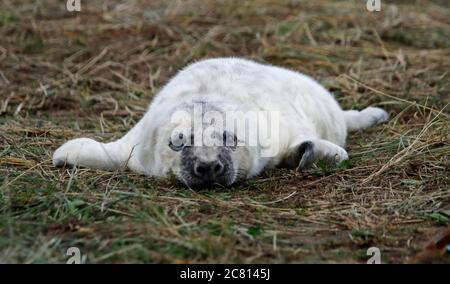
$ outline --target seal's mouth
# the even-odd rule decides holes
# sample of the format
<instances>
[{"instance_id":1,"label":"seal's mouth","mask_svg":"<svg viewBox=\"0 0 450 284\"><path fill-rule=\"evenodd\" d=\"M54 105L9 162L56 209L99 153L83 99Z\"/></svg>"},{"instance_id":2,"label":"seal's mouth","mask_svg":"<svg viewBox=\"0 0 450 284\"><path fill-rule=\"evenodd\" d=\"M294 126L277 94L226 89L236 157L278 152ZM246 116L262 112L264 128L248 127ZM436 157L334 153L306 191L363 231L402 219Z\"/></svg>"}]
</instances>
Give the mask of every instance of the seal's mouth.
<instances>
[{"instance_id":1,"label":"seal's mouth","mask_svg":"<svg viewBox=\"0 0 450 284\"><path fill-rule=\"evenodd\" d=\"M198 189L207 188L215 186L229 186L233 184L236 180L236 176L232 170L228 171L225 171L223 174L215 176L208 175L202 176L195 175L190 172L182 171L177 176L178 180L187 186L191 188Z\"/></svg>"}]
</instances>

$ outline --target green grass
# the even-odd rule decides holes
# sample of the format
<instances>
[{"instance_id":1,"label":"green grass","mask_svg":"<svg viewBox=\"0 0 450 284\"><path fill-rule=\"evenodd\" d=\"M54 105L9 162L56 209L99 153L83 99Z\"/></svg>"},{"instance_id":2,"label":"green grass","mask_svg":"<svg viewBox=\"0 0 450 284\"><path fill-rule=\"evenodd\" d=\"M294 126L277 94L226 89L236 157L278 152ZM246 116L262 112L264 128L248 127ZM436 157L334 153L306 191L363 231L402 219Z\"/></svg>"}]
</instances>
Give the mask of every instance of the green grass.
<instances>
[{"instance_id":1,"label":"green grass","mask_svg":"<svg viewBox=\"0 0 450 284\"><path fill-rule=\"evenodd\" d=\"M83 8L90 13L68 14L60 0L36 4L30 0L18 5L0 4L0 189L0 263L64 263L69 258L66 254L68 247L79 247L86 263L132 263L136 262L189 263L343 263L366 262L368 247L379 246L383 262L450 262L448 255L441 255L433 244L449 225L450 196L449 175L450 138L449 107L449 9L438 0L418 5L399 0L398 6L384 4L380 13L367 12L364 1L257 1L183 1L180 7L169 1L129 1L117 11L119 1L109 1L104 11L102 1L82 1ZM51 155L56 148L70 138L88 136L105 142L120 137L141 118L153 96L181 67L192 61L217 56L239 56L283 66L306 73L316 78L333 93L344 108L361 108L377 104L390 112L390 123L350 134L348 141L349 161L337 166L321 163L306 173L280 169L266 172L260 177L236 184L229 188L217 187L195 192L172 180L157 180L128 172L108 172L85 169L55 169L51 163Z\"/></svg>"}]
</instances>

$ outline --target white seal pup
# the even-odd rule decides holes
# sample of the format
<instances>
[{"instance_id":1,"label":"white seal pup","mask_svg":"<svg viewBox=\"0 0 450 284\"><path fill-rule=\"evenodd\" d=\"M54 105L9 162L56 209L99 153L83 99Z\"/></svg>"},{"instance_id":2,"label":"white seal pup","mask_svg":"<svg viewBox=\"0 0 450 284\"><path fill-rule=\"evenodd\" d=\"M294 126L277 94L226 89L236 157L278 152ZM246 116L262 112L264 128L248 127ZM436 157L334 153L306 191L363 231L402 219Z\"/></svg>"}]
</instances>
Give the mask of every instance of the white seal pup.
<instances>
[{"instance_id":1,"label":"white seal pup","mask_svg":"<svg viewBox=\"0 0 450 284\"><path fill-rule=\"evenodd\" d=\"M301 73L282 68L237 58L219 58L200 61L187 66L168 82L155 97L144 117L121 139L108 143L101 143L88 138L81 138L68 141L56 150L53 156L54 166L74 165L107 170L117 170L125 168L154 177L164 177L171 173L187 186L195 187L213 184L230 185L238 180L256 176L266 169L277 167L295 168L301 170L308 168L318 159L331 159L337 163L349 158L344 148L348 131L365 128L388 120L388 115L382 108L370 107L361 110L342 110L331 94L315 80ZM236 124L225 123L230 112Z\"/></svg>"}]
</instances>

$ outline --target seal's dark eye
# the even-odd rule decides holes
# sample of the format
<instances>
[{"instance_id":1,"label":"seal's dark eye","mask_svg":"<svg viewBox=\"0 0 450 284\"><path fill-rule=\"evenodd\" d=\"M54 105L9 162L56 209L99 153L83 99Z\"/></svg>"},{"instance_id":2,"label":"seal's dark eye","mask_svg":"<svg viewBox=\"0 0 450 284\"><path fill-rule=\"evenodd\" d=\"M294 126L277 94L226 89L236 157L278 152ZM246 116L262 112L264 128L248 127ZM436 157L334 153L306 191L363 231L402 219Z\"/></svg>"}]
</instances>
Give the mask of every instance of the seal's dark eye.
<instances>
[{"instance_id":1,"label":"seal's dark eye","mask_svg":"<svg viewBox=\"0 0 450 284\"><path fill-rule=\"evenodd\" d=\"M233 133L226 131L224 131L223 134L223 140L224 146L229 147L234 150L236 148L238 141L237 136Z\"/></svg>"},{"instance_id":2,"label":"seal's dark eye","mask_svg":"<svg viewBox=\"0 0 450 284\"><path fill-rule=\"evenodd\" d=\"M169 141L169 146L172 150L176 151L180 151L185 145L185 138L183 133L179 133L179 134L172 136L172 137Z\"/></svg>"}]
</instances>

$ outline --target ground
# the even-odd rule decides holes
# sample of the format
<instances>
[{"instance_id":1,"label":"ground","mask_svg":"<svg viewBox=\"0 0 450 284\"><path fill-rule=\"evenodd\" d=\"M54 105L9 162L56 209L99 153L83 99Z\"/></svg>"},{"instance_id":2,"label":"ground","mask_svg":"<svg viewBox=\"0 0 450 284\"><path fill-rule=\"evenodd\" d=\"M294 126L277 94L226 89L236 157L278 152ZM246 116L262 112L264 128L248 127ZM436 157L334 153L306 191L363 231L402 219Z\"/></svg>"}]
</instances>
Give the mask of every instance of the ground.
<instances>
[{"instance_id":1,"label":"ground","mask_svg":"<svg viewBox=\"0 0 450 284\"><path fill-rule=\"evenodd\" d=\"M0 263L65 263L67 248L78 247L86 263L323 263L366 263L368 247L379 247L383 263L450 262L449 256L441 251L449 241L450 200L449 177L450 131L449 120L450 10L446 1L382 1L381 12L368 12L365 1L193 1L117 1L81 1L82 12L68 12L64 1L28 1L6 0L0 4ZM128 172L109 172L86 169L55 169L51 162L52 152L64 142L74 137L90 137L107 142L120 137L141 118L153 96L180 68L193 61L217 56L238 56L283 66L309 74L329 89L344 108L384 107L391 115L388 123L350 134L347 147L351 159L337 168L320 164L304 173L281 169L267 172L260 177L225 188L219 187L194 192L170 180L157 180Z\"/></svg>"}]
</instances>

